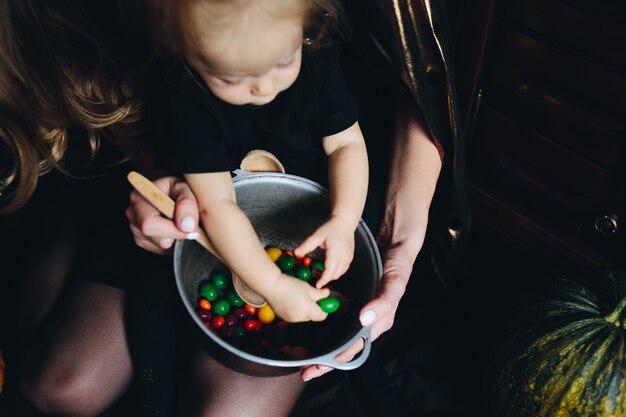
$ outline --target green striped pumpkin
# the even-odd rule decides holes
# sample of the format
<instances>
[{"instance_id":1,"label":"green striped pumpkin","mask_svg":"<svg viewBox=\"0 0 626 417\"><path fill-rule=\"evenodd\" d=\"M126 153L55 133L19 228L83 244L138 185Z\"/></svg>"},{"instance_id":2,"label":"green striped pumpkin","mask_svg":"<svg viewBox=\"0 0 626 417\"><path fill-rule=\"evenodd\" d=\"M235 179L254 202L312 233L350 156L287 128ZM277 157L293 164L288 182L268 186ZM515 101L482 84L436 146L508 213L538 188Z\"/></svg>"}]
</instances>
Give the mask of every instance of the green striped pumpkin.
<instances>
[{"instance_id":1,"label":"green striped pumpkin","mask_svg":"<svg viewBox=\"0 0 626 417\"><path fill-rule=\"evenodd\" d=\"M560 279L521 309L502 334L503 340L495 354L499 360L494 368L492 394L494 417L626 417L626 272L606 269L590 269L575 275Z\"/></svg>"}]
</instances>

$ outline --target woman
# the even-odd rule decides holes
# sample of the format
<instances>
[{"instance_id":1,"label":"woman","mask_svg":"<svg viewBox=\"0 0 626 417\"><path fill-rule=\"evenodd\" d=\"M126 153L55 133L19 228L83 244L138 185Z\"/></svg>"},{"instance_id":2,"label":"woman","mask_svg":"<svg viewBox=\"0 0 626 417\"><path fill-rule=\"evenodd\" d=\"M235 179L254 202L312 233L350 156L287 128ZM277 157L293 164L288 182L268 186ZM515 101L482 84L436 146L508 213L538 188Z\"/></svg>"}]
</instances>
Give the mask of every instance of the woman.
<instances>
[{"instance_id":1,"label":"woman","mask_svg":"<svg viewBox=\"0 0 626 417\"><path fill-rule=\"evenodd\" d=\"M407 286L415 260L424 243L428 226L434 267L442 280L453 280L462 269L465 240L470 223L464 192L464 153L453 81L453 70L449 47L451 40L445 11L435 2L402 1L394 11L391 4L376 2L345 4L353 32L348 37L351 45L344 59L344 69L353 83L353 92L359 95L360 120L372 159L371 178L381 180L371 185L370 201L364 219L377 232L377 239L382 253L384 275L380 294L362 309L360 318L363 325L371 325L373 341L393 326L396 311ZM127 213L136 243L141 247L158 254L170 254L174 239L184 239L198 224L197 204L185 184L174 177L164 177L155 182L176 200L176 223L166 220L138 194L133 192ZM332 370L323 367L310 367L302 372L301 377L305 382ZM344 352L339 358L348 361L362 349L361 341ZM394 139L391 147L384 139L391 135Z\"/></svg>"},{"instance_id":2,"label":"woman","mask_svg":"<svg viewBox=\"0 0 626 417\"><path fill-rule=\"evenodd\" d=\"M7 386L0 403L15 400L18 382L28 402L23 404L52 414L75 415L97 415L126 393L134 374L138 381L139 408L132 415L173 414L164 399L176 369L171 362L160 370L153 366L163 359L160 348L175 349L165 324L160 335L141 328L147 321L172 320L166 313L175 309L149 309L150 296L163 294L153 290L152 275L169 259L151 256L142 275L125 268L106 277L122 283L129 277L137 277L131 303L124 290L100 283L105 280L92 274L94 268L72 268L81 280L68 282L70 267L75 266L75 250L82 249L97 255L124 256L116 238L92 219L107 217L113 208L95 213L88 198L70 192L65 177L57 181L50 175L43 177L50 187L42 182L30 203L9 217L2 217L2 231L21 239L2 261L8 270L3 287L3 323L1 344L7 357ZM54 146L55 133L77 126L83 135L75 137L72 147L93 143L91 133L112 131L118 137L133 138L138 108L135 93L141 90L131 66L119 65L126 60L114 52L129 51L128 45L110 45L116 38L122 43L134 38L119 33L124 30L107 11L93 9L76 2L1 1L2 20L2 84L0 113L2 130L2 173L7 211L21 206L35 188L40 161L54 165L64 153ZM428 109L441 108L426 89L417 94L421 75L414 74L417 79L410 85L429 127L423 125L414 100L404 101L409 113L398 118L394 162L384 216L372 215L371 219L383 219L378 233L385 262L385 279L381 294L364 309L361 320L372 325L374 338L392 326L397 305L405 289L413 262L422 245L435 184L444 207L453 207L454 191L441 181L449 178L454 159L463 155L455 152L457 127L429 116ZM204 398L210 414L287 415L305 385L296 381L320 376L329 369L310 368L292 378L264 379L260 389L257 379L243 376L201 358L200 386L213 396ZM148 236L164 236L169 239L186 237L197 223L196 205L187 187L175 180L165 177L163 187L177 199L176 225L191 217L192 227L178 233L135 194L129 214L142 247L154 245ZM81 68L92 82L83 89L66 75L71 68ZM27 253L23 249L40 227L49 227L37 248ZM90 231L79 237L85 225L98 226L95 231L107 237L100 248L90 244L100 240ZM428 228L447 231L448 209L441 216L445 221L432 220ZM407 25L391 18L381 31L392 33ZM97 185L99 190L107 189L117 195L118 177ZM130 266L137 262L104 262L97 256L95 264ZM58 56L58 63L29 62L28 58L48 58ZM125 338L143 333L143 347ZM436 138L444 155L443 165L431 136ZM157 252L171 245L171 240L151 247ZM92 111L73 111L81 104L93 105ZM361 348L357 345L344 353L347 360ZM124 309L128 306L134 320L124 322ZM23 39L40 40L35 46L24 47ZM352 15L357 19L370 26L367 16ZM73 212L70 198L83 205ZM414 207L422 207L420 218L413 217ZM377 16L375 3L364 9ZM49 54L51 48L68 48L65 56L58 49ZM50 210L50 201L59 204L57 211ZM384 48L391 58L395 48ZM66 68L64 62L83 64ZM241 392L246 390L246 402L241 401ZM94 87L107 84L111 91ZM88 192L90 187L80 187L78 192ZM229 380L228 389L223 389L223 380ZM25 407L16 414L28 415ZM43 327L52 334L39 333ZM40 54L25 53L39 49Z\"/></svg>"}]
</instances>

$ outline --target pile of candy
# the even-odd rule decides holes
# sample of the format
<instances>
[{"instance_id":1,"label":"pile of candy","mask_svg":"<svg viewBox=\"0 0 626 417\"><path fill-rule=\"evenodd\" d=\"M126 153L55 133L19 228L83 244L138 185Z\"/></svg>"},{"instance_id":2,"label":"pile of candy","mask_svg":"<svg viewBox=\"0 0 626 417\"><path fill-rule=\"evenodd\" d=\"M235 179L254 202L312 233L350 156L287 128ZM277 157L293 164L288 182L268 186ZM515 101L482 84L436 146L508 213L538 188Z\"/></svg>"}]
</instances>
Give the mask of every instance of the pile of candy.
<instances>
[{"instance_id":1,"label":"pile of candy","mask_svg":"<svg viewBox=\"0 0 626 417\"><path fill-rule=\"evenodd\" d=\"M329 328L318 323L305 323L291 324L277 317L269 305L256 308L244 302L238 295L232 286L229 270L212 270L210 277L199 284L198 291L199 295L197 313L204 325L229 343L247 352L274 359L289 360L305 359L328 346ZM324 269L324 263L308 256L296 258L290 250L282 250L276 247L267 247L266 251L271 260L278 265L282 272L314 284ZM318 301L321 309L330 314L338 310L340 302L336 297L331 296Z\"/></svg>"}]
</instances>

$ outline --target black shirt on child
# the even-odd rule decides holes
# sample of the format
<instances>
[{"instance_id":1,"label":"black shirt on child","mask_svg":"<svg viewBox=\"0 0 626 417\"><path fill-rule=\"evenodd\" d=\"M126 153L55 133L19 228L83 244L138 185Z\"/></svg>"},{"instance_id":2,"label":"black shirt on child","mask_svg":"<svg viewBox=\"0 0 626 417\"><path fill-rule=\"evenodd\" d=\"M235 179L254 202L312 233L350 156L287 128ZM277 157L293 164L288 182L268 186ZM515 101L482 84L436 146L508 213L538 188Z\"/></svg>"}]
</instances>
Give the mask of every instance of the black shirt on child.
<instances>
[{"instance_id":1,"label":"black shirt on child","mask_svg":"<svg viewBox=\"0 0 626 417\"><path fill-rule=\"evenodd\" d=\"M323 137L338 133L353 125L357 120L357 104L346 87L340 67L331 49L315 50L304 48L300 73L292 86L282 92L271 102L265 105L231 105L214 96L201 80L200 76L184 63L179 63L169 69L165 103L161 107L164 112L159 122L163 124L155 154L157 168L179 173L197 173L231 171L236 170L247 152L254 149L261 149L271 152L281 161L287 173L308 178L327 185L327 163L321 141Z\"/></svg>"}]
</instances>

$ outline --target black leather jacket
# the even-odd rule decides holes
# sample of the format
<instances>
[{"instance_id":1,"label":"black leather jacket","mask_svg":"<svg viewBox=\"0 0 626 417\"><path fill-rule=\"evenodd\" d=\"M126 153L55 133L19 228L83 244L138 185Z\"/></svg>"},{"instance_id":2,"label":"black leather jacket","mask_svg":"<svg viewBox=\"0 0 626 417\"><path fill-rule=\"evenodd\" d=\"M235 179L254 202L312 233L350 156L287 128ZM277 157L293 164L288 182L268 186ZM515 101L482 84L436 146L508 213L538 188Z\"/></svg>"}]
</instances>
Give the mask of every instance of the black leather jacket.
<instances>
[{"instance_id":1,"label":"black leather jacket","mask_svg":"<svg viewBox=\"0 0 626 417\"><path fill-rule=\"evenodd\" d=\"M357 14L371 41L379 44L389 58L398 83L402 83L420 108L432 137L443 156L443 164L430 212L427 245L431 250L435 268L445 283L453 283L464 269L465 261L465 248L471 220L466 194L465 177L465 151L454 79L453 50L453 35L445 2L440 0L361 0L350 5L350 12Z\"/></svg>"}]
</instances>

